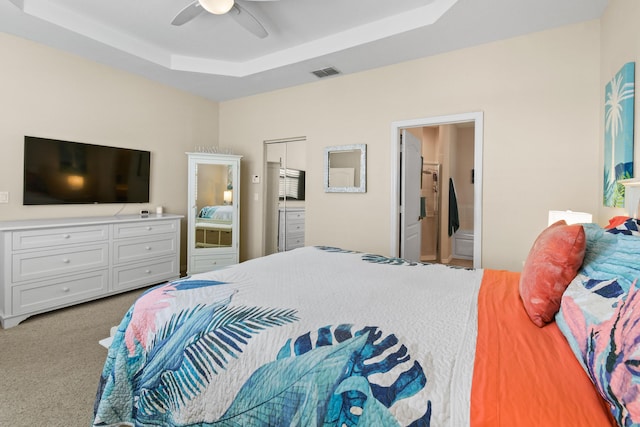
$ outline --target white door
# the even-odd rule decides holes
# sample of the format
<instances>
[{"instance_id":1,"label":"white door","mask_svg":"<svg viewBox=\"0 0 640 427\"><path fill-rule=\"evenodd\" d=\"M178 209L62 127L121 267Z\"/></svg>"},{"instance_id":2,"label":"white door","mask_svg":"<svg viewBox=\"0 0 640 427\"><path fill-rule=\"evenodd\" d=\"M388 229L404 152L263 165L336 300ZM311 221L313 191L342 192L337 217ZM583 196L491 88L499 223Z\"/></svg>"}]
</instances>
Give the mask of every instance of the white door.
<instances>
[{"instance_id":1,"label":"white door","mask_svg":"<svg viewBox=\"0 0 640 427\"><path fill-rule=\"evenodd\" d=\"M400 257L413 261L420 261L421 237L420 208L420 193L422 169L421 141L410 133L403 129L401 136L401 170L403 171L401 185L401 202L400 251Z\"/></svg>"},{"instance_id":2,"label":"white door","mask_svg":"<svg viewBox=\"0 0 640 427\"><path fill-rule=\"evenodd\" d=\"M278 252L278 235L279 191L279 179L280 163L268 161L267 164L267 169L265 177L265 220L264 224L265 230L265 234L264 255L269 255Z\"/></svg>"}]
</instances>

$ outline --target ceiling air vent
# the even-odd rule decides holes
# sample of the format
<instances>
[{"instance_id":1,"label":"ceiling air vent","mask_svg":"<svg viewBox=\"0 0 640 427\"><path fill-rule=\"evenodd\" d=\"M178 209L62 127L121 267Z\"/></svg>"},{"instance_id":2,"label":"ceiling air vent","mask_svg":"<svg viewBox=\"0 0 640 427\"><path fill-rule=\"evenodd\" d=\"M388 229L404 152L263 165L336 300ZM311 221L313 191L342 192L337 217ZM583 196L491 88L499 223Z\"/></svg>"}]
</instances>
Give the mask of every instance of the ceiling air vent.
<instances>
[{"instance_id":1,"label":"ceiling air vent","mask_svg":"<svg viewBox=\"0 0 640 427\"><path fill-rule=\"evenodd\" d=\"M316 77L321 78L339 74L341 73L336 69L332 67L328 67L328 68L321 69L313 71L312 72Z\"/></svg>"}]
</instances>

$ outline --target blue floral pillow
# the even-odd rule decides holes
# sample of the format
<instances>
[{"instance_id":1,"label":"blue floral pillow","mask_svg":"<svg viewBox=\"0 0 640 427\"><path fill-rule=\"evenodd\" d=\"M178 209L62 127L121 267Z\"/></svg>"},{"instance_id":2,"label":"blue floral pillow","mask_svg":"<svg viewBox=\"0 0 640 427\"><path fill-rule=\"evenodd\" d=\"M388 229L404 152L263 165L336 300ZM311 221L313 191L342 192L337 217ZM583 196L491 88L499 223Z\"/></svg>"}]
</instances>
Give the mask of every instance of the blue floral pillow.
<instances>
[{"instance_id":1,"label":"blue floral pillow","mask_svg":"<svg viewBox=\"0 0 640 427\"><path fill-rule=\"evenodd\" d=\"M556 317L557 324L569 343L573 351L599 392L608 403L613 416L622 427L640 425L640 290L636 285L636 279L640 277L640 238L622 233L610 233L593 224L585 224L585 233L587 242L583 266L563 295L560 310Z\"/></svg>"},{"instance_id":2,"label":"blue floral pillow","mask_svg":"<svg viewBox=\"0 0 640 427\"><path fill-rule=\"evenodd\" d=\"M636 236L623 233L613 233L609 230L606 230L595 224L584 224L583 227L585 232L586 244L585 254L582 266L579 272L592 279L603 280L608 280L616 278L625 291L628 291L633 281L640 277L640 239Z\"/></svg>"},{"instance_id":3,"label":"blue floral pillow","mask_svg":"<svg viewBox=\"0 0 640 427\"><path fill-rule=\"evenodd\" d=\"M629 292L624 294L621 287L615 280L605 281L593 280L583 276L577 276L567 289L562 301L560 311L557 316L558 325L570 344L573 350L599 392L609 405L611 412L620 426L640 426L640 290L633 284Z\"/></svg>"},{"instance_id":4,"label":"blue floral pillow","mask_svg":"<svg viewBox=\"0 0 640 427\"><path fill-rule=\"evenodd\" d=\"M623 222L613 227L607 229L606 231L613 234L619 234L640 236L640 219L632 218L628 218Z\"/></svg>"}]
</instances>

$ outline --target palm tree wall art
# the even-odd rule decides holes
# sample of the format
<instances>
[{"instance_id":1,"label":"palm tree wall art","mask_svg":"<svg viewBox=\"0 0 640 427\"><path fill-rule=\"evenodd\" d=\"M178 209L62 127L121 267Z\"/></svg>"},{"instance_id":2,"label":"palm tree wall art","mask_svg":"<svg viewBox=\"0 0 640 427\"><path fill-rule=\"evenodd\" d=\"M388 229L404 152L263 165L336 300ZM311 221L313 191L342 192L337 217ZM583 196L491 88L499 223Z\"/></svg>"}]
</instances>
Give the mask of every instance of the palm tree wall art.
<instances>
[{"instance_id":1,"label":"palm tree wall art","mask_svg":"<svg viewBox=\"0 0 640 427\"><path fill-rule=\"evenodd\" d=\"M634 104L635 82L635 62L629 62L620 69L605 87L605 127L604 150L604 178L603 205L609 207L624 207L624 186L617 181L633 178L634 142Z\"/></svg>"}]
</instances>

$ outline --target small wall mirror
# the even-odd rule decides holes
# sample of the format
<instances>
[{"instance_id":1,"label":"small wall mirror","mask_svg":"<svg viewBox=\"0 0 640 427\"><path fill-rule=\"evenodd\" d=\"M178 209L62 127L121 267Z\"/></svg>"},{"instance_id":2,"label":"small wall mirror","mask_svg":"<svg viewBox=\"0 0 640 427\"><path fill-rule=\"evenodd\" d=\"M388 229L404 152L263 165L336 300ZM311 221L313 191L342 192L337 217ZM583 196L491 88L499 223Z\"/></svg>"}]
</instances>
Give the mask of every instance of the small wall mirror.
<instances>
[{"instance_id":1,"label":"small wall mirror","mask_svg":"<svg viewBox=\"0 0 640 427\"><path fill-rule=\"evenodd\" d=\"M324 174L325 192L366 192L366 144L356 144L352 145L334 146L325 148L324 166Z\"/></svg>"}]
</instances>

